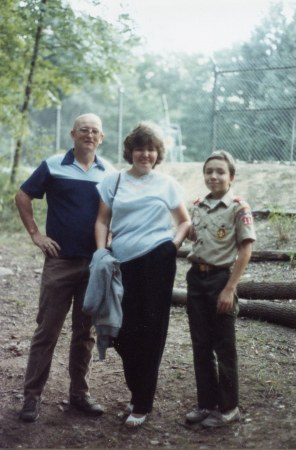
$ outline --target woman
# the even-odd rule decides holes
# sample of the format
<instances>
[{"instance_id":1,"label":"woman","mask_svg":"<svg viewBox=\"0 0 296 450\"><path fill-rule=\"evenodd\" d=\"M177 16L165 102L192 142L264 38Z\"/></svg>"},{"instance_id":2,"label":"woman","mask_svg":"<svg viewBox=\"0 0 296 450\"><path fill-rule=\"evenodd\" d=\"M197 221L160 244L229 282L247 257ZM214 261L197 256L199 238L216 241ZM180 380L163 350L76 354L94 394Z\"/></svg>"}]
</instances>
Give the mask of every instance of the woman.
<instances>
[{"instance_id":1,"label":"woman","mask_svg":"<svg viewBox=\"0 0 296 450\"><path fill-rule=\"evenodd\" d=\"M111 174L98 188L101 196L100 209L95 228L97 247L102 249L106 246L111 218L112 244L112 253L120 262L124 292L122 303L123 315L123 324L114 344L117 351L122 358L126 382L131 394L131 400L128 406L130 414L126 421L126 427L136 427L144 423L147 415L152 409L159 369L168 329L171 299L176 267L176 252L186 237L190 226L190 218L182 199L183 190L172 178L153 170L163 160L165 151L161 130L154 123L142 122L124 140L124 159L131 165L130 169L121 171L118 185L118 173ZM173 234L172 217L177 227Z\"/></svg>"}]
</instances>

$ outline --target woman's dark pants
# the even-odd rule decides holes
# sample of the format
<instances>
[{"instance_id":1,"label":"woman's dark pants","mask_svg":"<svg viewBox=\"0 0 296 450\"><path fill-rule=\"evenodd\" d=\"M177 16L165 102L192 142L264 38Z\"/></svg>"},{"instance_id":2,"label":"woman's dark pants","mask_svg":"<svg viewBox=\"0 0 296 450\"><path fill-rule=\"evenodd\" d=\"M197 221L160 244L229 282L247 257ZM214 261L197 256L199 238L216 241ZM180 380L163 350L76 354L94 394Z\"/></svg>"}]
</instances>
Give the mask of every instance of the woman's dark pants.
<instances>
[{"instance_id":1,"label":"woman's dark pants","mask_svg":"<svg viewBox=\"0 0 296 450\"><path fill-rule=\"evenodd\" d=\"M169 317L173 286L176 269L176 247L169 241L162 244L149 253L141 257L125 263L121 265L122 278L124 289L124 295L122 303L123 313L123 324L118 337L115 342L115 347L122 359L127 386L131 392L131 402L134 406L133 412L143 414L151 412L157 384L159 367L164 349L169 323Z\"/></svg>"}]
</instances>

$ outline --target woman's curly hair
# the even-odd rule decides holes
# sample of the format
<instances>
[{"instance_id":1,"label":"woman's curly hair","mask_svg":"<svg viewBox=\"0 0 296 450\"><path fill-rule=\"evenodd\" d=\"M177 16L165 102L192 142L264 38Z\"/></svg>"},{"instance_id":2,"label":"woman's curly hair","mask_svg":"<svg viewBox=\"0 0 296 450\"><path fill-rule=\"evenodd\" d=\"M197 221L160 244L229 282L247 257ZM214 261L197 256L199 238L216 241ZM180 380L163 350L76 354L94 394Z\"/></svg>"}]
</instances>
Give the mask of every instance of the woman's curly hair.
<instances>
[{"instance_id":1,"label":"woman's curly hair","mask_svg":"<svg viewBox=\"0 0 296 450\"><path fill-rule=\"evenodd\" d=\"M159 126L152 122L145 121L139 123L124 140L124 146L123 157L128 163L132 164L132 153L135 148L141 148L145 146L149 146L153 147L157 150L158 156L155 165L160 163L164 159L165 153L165 148L163 132Z\"/></svg>"}]
</instances>

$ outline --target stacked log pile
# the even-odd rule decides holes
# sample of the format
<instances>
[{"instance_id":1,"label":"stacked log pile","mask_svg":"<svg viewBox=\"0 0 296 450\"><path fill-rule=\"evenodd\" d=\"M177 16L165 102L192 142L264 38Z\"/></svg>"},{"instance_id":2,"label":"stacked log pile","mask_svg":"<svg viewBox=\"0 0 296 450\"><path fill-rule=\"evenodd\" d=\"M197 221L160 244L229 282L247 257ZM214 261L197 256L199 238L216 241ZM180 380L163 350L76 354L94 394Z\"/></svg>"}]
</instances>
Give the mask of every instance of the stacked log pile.
<instances>
[{"instance_id":1,"label":"stacked log pile","mask_svg":"<svg viewBox=\"0 0 296 450\"><path fill-rule=\"evenodd\" d=\"M243 284L238 286L239 300L239 316L257 319L282 325L293 328L296 328L296 305L292 303L287 299L282 299L279 301L252 299L241 298L240 292L245 290L244 284L248 284L250 283L241 283ZM174 288L173 293L173 304L178 305L186 305L187 293L185 289ZM272 291L272 283L268 287L268 291ZM251 293L250 286L249 284L247 291ZM294 292L294 299L295 297L296 289ZM292 284L296 287L296 283Z\"/></svg>"},{"instance_id":2,"label":"stacked log pile","mask_svg":"<svg viewBox=\"0 0 296 450\"><path fill-rule=\"evenodd\" d=\"M238 284L239 308L240 306L239 316L257 319L270 322L275 323L296 329L296 282L258 282L250 281L248 282L242 282ZM295 255L293 252L267 251L253 252L251 261L291 261ZM173 292L173 304L180 305L186 305L187 290L175 288ZM185 258L188 254L188 249L180 249L177 256Z\"/></svg>"}]
</instances>

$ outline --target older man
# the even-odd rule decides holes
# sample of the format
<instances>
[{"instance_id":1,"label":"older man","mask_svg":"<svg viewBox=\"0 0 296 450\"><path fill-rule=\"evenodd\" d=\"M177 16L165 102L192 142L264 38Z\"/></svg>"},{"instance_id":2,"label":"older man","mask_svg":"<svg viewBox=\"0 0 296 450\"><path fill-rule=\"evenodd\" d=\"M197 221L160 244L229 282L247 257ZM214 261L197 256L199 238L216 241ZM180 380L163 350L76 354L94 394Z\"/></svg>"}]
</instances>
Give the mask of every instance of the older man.
<instances>
[{"instance_id":1,"label":"older man","mask_svg":"<svg viewBox=\"0 0 296 450\"><path fill-rule=\"evenodd\" d=\"M43 162L21 186L16 196L16 204L22 221L34 244L40 248L45 257L41 284L38 315L36 320L38 324L32 339L24 385L24 403L19 417L24 421L33 423L39 416L41 395L49 374L55 347L68 312L72 305L72 331L69 360L70 388L70 404L80 411L97 416L102 414L103 408L90 397L87 379L95 341L90 317L85 315L82 311L83 300L89 277L89 262L96 248L94 236L94 224L97 216L99 200L96 185L102 181L105 176L113 170L112 165L96 155L96 151L104 137L101 120L96 114L84 114L76 118L71 134L75 146L66 153L52 156ZM47 202L46 234L41 233L34 219L32 199L43 199L45 193Z\"/></svg>"}]
</instances>

